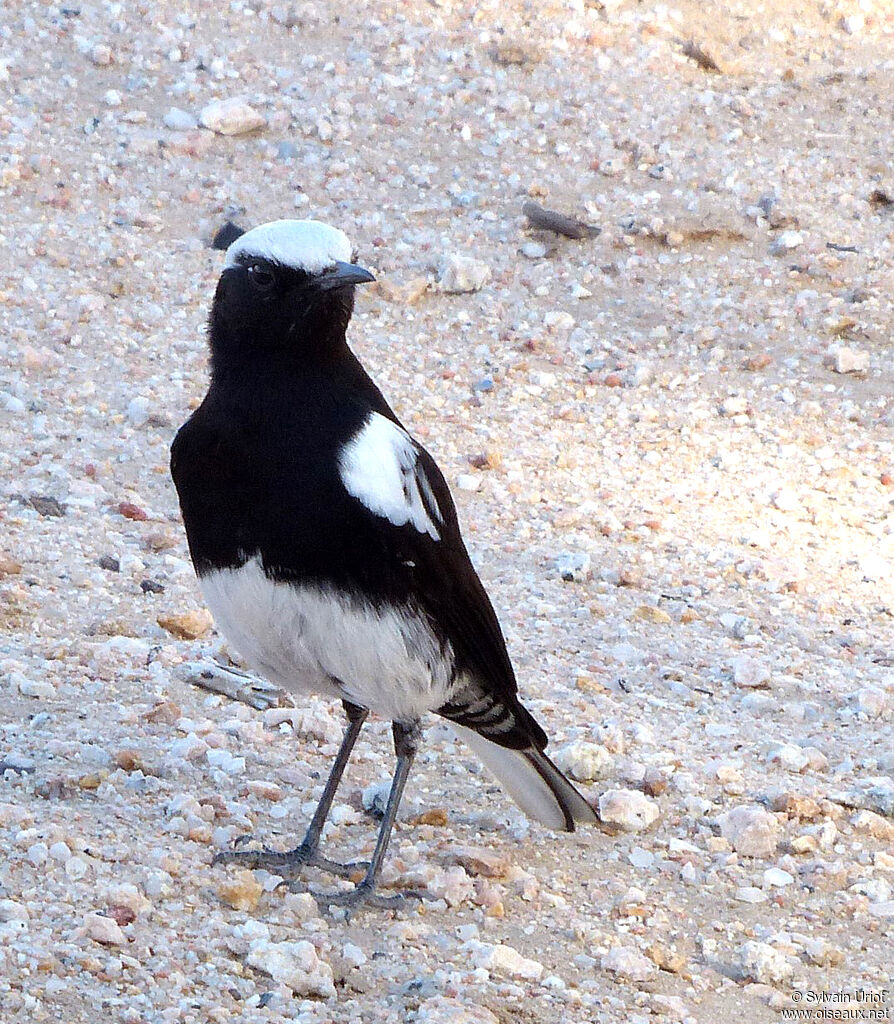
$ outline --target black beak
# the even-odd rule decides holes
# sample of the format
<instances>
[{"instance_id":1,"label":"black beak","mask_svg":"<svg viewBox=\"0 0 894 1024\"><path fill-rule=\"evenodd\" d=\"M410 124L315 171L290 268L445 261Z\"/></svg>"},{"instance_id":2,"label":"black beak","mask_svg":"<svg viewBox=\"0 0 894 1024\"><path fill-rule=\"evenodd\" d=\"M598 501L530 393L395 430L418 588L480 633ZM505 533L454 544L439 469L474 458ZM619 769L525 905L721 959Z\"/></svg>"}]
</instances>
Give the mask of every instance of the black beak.
<instances>
[{"instance_id":1,"label":"black beak","mask_svg":"<svg viewBox=\"0 0 894 1024\"><path fill-rule=\"evenodd\" d=\"M373 282L375 278L368 270L353 264L342 262L336 262L334 266L323 271L315 280L316 287L321 290L327 291L358 284Z\"/></svg>"}]
</instances>

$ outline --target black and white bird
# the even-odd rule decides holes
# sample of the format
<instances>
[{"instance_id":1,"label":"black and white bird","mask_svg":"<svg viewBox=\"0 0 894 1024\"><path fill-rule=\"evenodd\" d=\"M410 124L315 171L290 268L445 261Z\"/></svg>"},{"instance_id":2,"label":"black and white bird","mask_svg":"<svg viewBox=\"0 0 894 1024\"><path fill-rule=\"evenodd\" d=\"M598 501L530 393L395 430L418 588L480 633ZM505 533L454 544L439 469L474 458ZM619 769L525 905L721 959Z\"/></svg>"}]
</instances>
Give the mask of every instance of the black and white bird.
<instances>
[{"instance_id":1,"label":"black and white bird","mask_svg":"<svg viewBox=\"0 0 894 1024\"><path fill-rule=\"evenodd\" d=\"M250 230L230 245L210 315L211 384L203 402L179 431L172 446L171 465L193 561L205 599L223 635L259 673L293 693L318 693L342 700L348 719L347 731L303 843L289 853L234 851L220 859L288 870L309 863L348 876L357 866L335 864L318 853L321 831L346 764L365 718L371 711L392 722L397 765L375 852L357 889L329 901L389 903L373 891L419 738L421 719L432 712L447 720L527 814L550 828L573 831L576 823L595 822L596 812L544 753L548 737L517 697L517 683L497 617L465 548L448 486L430 454L410 436L345 341L356 287L374 276L351 262L352 248L344 232L316 221L280 220Z\"/></svg>"}]
</instances>

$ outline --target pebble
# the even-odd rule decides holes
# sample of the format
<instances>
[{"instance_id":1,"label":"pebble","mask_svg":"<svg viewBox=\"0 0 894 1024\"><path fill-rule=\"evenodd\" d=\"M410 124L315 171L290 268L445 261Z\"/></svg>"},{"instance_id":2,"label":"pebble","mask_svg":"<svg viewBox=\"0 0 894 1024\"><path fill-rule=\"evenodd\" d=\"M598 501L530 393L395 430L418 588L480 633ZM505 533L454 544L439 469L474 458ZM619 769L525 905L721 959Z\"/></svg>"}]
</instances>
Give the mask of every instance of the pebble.
<instances>
[{"instance_id":1,"label":"pebble","mask_svg":"<svg viewBox=\"0 0 894 1024\"><path fill-rule=\"evenodd\" d=\"M556 750L552 758L560 769L574 779L581 782L592 782L607 775L612 770L614 762L612 755L600 744L584 741L575 741Z\"/></svg>"},{"instance_id":2,"label":"pebble","mask_svg":"<svg viewBox=\"0 0 894 1024\"><path fill-rule=\"evenodd\" d=\"M257 882L252 871L248 870L240 870L217 887L217 895L226 904L236 910L250 912L256 909L264 890L262 885Z\"/></svg>"},{"instance_id":3,"label":"pebble","mask_svg":"<svg viewBox=\"0 0 894 1024\"><path fill-rule=\"evenodd\" d=\"M793 875L787 871L777 867L766 869L763 873L763 883L765 888L774 887L784 887L792 884L795 880Z\"/></svg>"},{"instance_id":4,"label":"pebble","mask_svg":"<svg viewBox=\"0 0 894 1024\"><path fill-rule=\"evenodd\" d=\"M745 856L760 858L770 856L775 852L780 836L780 829L776 818L759 806L740 805L719 816L721 835L730 842L735 851Z\"/></svg>"},{"instance_id":5,"label":"pebble","mask_svg":"<svg viewBox=\"0 0 894 1024\"><path fill-rule=\"evenodd\" d=\"M880 718L884 716L889 707L890 703L887 693L879 687L867 686L859 689L855 696L857 709L871 718Z\"/></svg>"},{"instance_id":6,"label":"pebble","mask_svg":"<svg viewBox=\"0 0 894 1024\"><path fill-rule=\"evenodd\" d=\"M88 913L85 917L82 925L83 933L92 940L100 944L121 946L126 945L128 940L118 923L111 917L95 913Z\"/></svg>"},{"instance_id":7,"label":"pebble","mask_svg":"<svg viewBox=\"0 0 894 1024\"><path fill-rule=\"evenodd\" d=\"M263 938L252 943L246 958L247 964L268 975L275 981L288 986L296 996L318 997L326 1000L336 995L331 966L320 959L312 943L306 940L275 942Z\"/></svg>"},{"instance_id":8,"label":"pebble","mask_svg":"<svg viewBox=\"0 0 894 1024\"><path fill-rule=\"evenodd\" d=\"M765 686L769 678L769 669L763 661L748 655L740 655L733 660L732 664L733 678L736 685L745 688L757 688Z\"/></svg>"},{"instance_id":9,"label":"pebble","mask_svg":"<svg viewBox=\"0 0 894 1024\"><path fill-rule=\"evenodd\" d=\"M218 134L229 136L235 136L255 131L266 126L266 119L245 100L237 97L213 101L200 111L199 120L202 126Z\"/></svg>"},{"instance_id":10,"label":"pebble","mask_svg":"<svg viewBox=\"0 0 894 1024\"><path fill-rule=\"evenodd\" d=\"M833 352L833 368L838 374L859 373L864 373L868 371L870 366L870 353L865 350L856 349L846 346L838 346Z\"/></svg>"},{"instance_id":11,"label":"pebble","mask_svg":"<svg viewBox=\"0 0 894 1024\"><path fill-rule=\"evenodd\" d=\"M463 846L451 851L451 859L474 875L491 878L497 878L505 876L509 870L511 863L508 856L480 847Z\"/></svg>"},{"instance_id":12,"label":"pebble","mask_svg":"<svg viewBox=\"0 0 894 1024\"><path fill-rule=\"evenodd\" d=\"M562 552L555 557L555 567L560 577L567 582L580 582L589 578L592 570L592 563L590 554L586 552Z\"/></svg>"},{"instance_id":13,"label":"pebble","mask_svg":"<svg viewBox=\"0 0 894 1024\"><path fill-rule=\"evenodd\" d=\"M785 955L771 945L762 941L750 940L742 945L739 950L741 975L743 979L774 986L782 984L790 980L794 972L793 966L789 962Z\"/></svg>"},{"instance_id":14,"label":"pebble","mask_svg":"<svg viewBox=\"0 0 894 1024\"><path fill-rule=\"evenodd\" d=\"M479 491L482 483L482 476L475 474L459 474L456 479L456 484L457 488L464 491L473 492Z\"/></svg>"},{"instance_id":15,"label":"pebble","mask_svg":"<svg viewBox=\"0 0 894 1024\"><path fill-rule=\"evenodd\" d=\"M184 640L195 640L205 635L213 627L213 620L210 612L205 607L180 613L168 614L158 616L157 622L160 627L179 639Z\"/></svg>"},{"instance_id":16,"label":"pebble","mask_svg":"<svg viewBox=\"0 0 894 1024\"><path fill-rule=\"evenodd\" d=\"M448 294L478 292L491 278L491 270L487 263L472 257L456 254L448 254L441 261L438 280L441 289Z\"/></svg>"},{"instance_id":17,"label":"pebble","mask_svg":"<svg viewBox=\"0 0 894 1024\"><path fill-rule=\"evenodd\" d=\"M193 131L198 128L199 124L197 118L189 112L177 107L170 107L163 117L163 123L169 130L180 132L186 132Z\"/></svg>"},{"instance_id":18,"label":"pebble","mask_svg":"<svg viewBox=\"0 0 894 1024\"><path fill-rule=\"evenodd\" d=\"M525 957L510 945L499 943L492 945L484 945L476 944L477 948L473 954L472 961L476 966L495 973L535 981L540 980L544 971L544 967L542 963Z\"/></svg>"},{"instance_id":19,"label":"pebble","mask_svg":"<svg viewBox=\"0 0 894 1024\"><path fill-rule=\"evenodd\" d=\"M801 246L805 240L800 232L792 230L786 230L781 233L770 246L770 252L774 254L783 254Z\"/></svg>"},{"instance_id":20,"label":"pebble","mask_svg":"<svg viewBox=\"0 0 894 1024\"><path fill-rule=\"evenodd\" d=\"M522 244L521 249L522 254L527 258L533 260L538 260L544 258L548 251L546 246L542 243L534 241L529 241Z\"/></svg>"},{"instance_id":21,"label":"pebble","mask_svg":"<svg viewBox=\"0 0 894 1024\"><path fill-rule=\"evenodd\" d=\"M600 796L598 805L600 818L603 822L613 825L625 831L640 831L652 825L659 817L659 806L638 790L619 789L607 791Z\"/></svg>"},{"instance_id":22,"label":"pebble","mask_svg":"<svg viewBox=\"0 0 894 1024\"><path fill-rule=\"evenodd\" d=\"M44 679L34 679L26 677L18 673L14 673L16 686L20 694L27 697L46 699L55 697L57 693L55 685L48 680Z\"/></svg>"},{"instance_id":23,"label":"pebble","mask_svg":"<svg viewBox=\"0 0 894 1024\"><path fill-rule=\"evenodd\" d=\"M601 957L600 966L605 970L637 983L645 982L656 976L658 968L654 962L638 950L622 946L615 946L607 953Z\"/></svg>"},{"instance_id":24,"label":"pebble","mask_svg":"<svg viewBox=\"0 0 894 1024\"><path fill-rule=\"evenodd\" d=\"M743 886L736 889L735 893L735 897L737 901L754 904L766 902L767 898L767 893L760 888L753 886Z\"/></svg>"},{"instance_id":25,"label":"pebble","mask_svg":"<svg viewBox=\"0 0 894 1024\"><path fill-rule=\"evenodd\" d=\"M766 760L770 763L779 765L789 772L799 773L807 769L810 758L804 749L792 743L782 743L772 748L766 755Z\"/></svg>"}]
</instances>

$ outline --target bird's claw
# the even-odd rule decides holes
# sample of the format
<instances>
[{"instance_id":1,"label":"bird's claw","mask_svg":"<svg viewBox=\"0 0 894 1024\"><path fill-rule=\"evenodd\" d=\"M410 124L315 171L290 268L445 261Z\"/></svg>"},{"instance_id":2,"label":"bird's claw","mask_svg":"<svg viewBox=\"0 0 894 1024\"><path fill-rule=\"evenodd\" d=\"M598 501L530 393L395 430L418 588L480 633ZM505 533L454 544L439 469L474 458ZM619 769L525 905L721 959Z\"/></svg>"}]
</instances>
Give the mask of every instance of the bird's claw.
<instances>
[{"instance_id":1,"label":"bird's claw","mask_svg":"<svg viewBox=\"0 0 894 1024\"><path fill-rule=\"evenodd\" d=\"M322 892L307 889L324 911L334 906L343 908L346 921L360 908L366 906L391 910L407 910L413 902L424 900L423 894L413 891L409 891L387 895L376 891L374 884L360 882L353 890L338 892Z\"/></svg>"},{"instance_id":2,"label":"bird's claw","mask_svg":"<svg viewBox=\"0 0 894 1024\"><path fill-rule=\"evenodd\" d=\"M325 857L309 846L301 845L291 851L276 851L263 846L259 849L239 849L252 841L251 836L241 836L234 841L234 849L217 852L212 862L215 865L238 864L246 868L255 869L261 868L286 877L297 876L303 867L313 867L334 875L348 879L355 879L369 867L368 862L354 862L343 864Z\"/></svg>"}]
</instances>

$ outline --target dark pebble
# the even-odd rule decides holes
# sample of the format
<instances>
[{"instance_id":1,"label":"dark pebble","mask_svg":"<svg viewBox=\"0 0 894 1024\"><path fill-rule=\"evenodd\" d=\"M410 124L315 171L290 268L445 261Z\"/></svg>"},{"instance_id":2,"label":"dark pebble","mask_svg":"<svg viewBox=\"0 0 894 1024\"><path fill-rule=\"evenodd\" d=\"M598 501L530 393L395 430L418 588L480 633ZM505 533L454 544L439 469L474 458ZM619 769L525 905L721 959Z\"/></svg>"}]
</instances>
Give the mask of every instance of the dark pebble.
<instances>
[{"instance_id":1,"label":"dark pebble","mask_svg":"<svg viewBox=\"0 0 894 1024\"><path fill-rule=\"evenodd\" d=\"M98 564L101 568L110 572L118 573L120 570L120 565L119 560L109 555L103 555L99 560Z\"/></svg>"},{"instance_id":2,"label":"dark pebble","mask_svg":"<svg viewBox=\"0 0 894 1024\"><path fill-rule=\"evenodd\" d=\"M143 593L163 593L165 589L164 585L152 579L143 579L140 584L140 587Z\"/></svg>"},{"instance_id":3,"label":"dark pebble","mask_svg":"<svg viewBox=\"0 0 894 1024\"><path fill-rule=\"evenodd\" d=\"M65 506L56 499L49 496L30 495L29 502L34 509L43 517L62 517L66 515L66 511Z\"/></svg>"}]
</instances>

